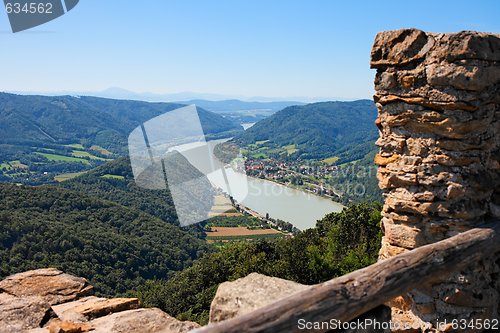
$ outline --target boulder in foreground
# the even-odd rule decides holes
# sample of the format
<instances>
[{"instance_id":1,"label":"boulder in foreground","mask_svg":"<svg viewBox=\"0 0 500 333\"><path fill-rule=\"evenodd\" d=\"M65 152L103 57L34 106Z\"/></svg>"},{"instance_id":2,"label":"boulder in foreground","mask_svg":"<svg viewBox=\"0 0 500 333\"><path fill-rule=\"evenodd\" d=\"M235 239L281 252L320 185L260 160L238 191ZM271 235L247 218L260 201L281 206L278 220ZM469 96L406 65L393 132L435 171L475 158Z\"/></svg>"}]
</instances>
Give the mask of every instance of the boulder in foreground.
<instances>
[{"instance_id":1,"label":"boulder in foreground","mask_svg":"<svg viewBox=\"0 0 500 333\"><path fill-rule=\"evenodd\" d=\"M73 276L52 268L34 270L12 275L0 281L0 332L5 333L17 333L21 332L36 333L80 333L84 332L103 333L116 333L120 332L135 333L183 333L198 327L196 323L179 321L157 308L141 309L138 298L115 298L111 299L89 296L93 291L93 287L89 285L86 279Z\"/></svg>"},{"instance_id":2,"label":"boulder in foreground","mask_svg":"<svg viewBox=\"0 0 500 333\"><path fill-rule=\"evenodd\" d=\"M294 282L274 277L270 277L256 273L252 273L247 276L231 282L225 282L220 285L211 304L209 322L218 322L232 318L239 315L245 314L293 294L307 288L307 286Z\"/></svg>"}]
</instances>

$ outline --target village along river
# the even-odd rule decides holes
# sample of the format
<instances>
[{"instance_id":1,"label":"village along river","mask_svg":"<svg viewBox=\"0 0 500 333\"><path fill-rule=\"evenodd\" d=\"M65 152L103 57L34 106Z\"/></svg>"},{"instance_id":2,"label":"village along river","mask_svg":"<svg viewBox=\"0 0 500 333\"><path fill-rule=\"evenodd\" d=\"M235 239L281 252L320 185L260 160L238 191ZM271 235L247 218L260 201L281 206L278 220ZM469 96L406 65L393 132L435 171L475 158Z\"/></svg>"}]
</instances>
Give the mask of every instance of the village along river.
<instances>
[{"instance_id":1,"label":"village along river","mask_svg":"<svg viewBox=\"0 0 500 333\"><path fill-rule=\"evenodd\" d=\"M326 214L333 212L338 212L344 209L342 205L329 199L307 192L290 188L280 184L270 181L246 176L242 173L234 172L232 169L226 170L226 175L231 192L234 198L240 203L263 216L267 214L274 219L280 219L291 223L296 227L302 230L314 227L317 220L322 218ZM206 167L213 170L213 166L208 166L213 160L208 159L206 154L197 153L196 144L181 145L179 151L197 168L202 171ZM227 141L228 139L216 140L208 142L210 154L213 154L213 149L217 144ZM220 163L217 167L223 168L223 163L217 161L214 163ZM225 183L222 179L217 182ZM211 176L207 177L212 181Z\"/></svg>"}]
</instances>

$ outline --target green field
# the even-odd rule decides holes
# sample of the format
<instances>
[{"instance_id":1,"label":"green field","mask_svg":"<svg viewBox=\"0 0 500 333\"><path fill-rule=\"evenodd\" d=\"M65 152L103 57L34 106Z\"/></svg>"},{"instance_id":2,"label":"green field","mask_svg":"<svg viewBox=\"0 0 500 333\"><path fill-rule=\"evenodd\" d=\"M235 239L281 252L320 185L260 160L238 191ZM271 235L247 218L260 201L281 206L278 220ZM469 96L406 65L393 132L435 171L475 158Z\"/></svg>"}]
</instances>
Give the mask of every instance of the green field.
<instances>
[{"instance_id":1,"label":"green field","mask_svg":"<svg viewBox=\"0 0 500 333\"><path fill-rule=\"evenodd\" d=\"M281 147L271 147L264 144L268 143L271 140L265 140L263 141L257 141L256 143L247 145L245 149L240 150L244 155L248 155L252 158L257 159L266 159L270 156L274 154L285 155L285 154L289 156L299 151L299 150L295 144L285 146Z\"/></svg>"},{"instance_id":2,"label":"green field","mask_svg":"<svg viewBox=\"0 0 500 333\"><path fill-rule=\"evenodd\" d=\"M90 150L96 151L103 155L112 155L112 152L104 148L97 145L94 145L90 147Z\"/></svg>"},{"instance_id":3,"label":"green field","mask_svg":"<svg viewBox=\"0 0 500 333\"><path fill-rule=\"evenodd\" d=\"M72 152L72 156L80 158L85 157L96 160L100 160L103 161L107 160L107 159L95 156L85 151L73 150Z\"/></svg>"},{"instance_id":4,"label":"green field","mask_svg":"<svg viewBox=\"0 0 500 333\"><path fill-rule=\"evenodd\" d=\"M14 161L5 162L0 164L0 169L4 168L4 166L7 170L18 169L27 169L28 167L27 165L23 164L18 160L14 160Z\"/></svg>"},{"instance_id":5,"label":"green field","mask_svg":"<svg viewBox=\"0 0 500 333\"><path fill-rule=\"evenodd\" d=\"M350 162L343 163L338 165L339 167L343 167L348 166L355 165L359 162L363 160L364 159L357 159L359 160L354 160Z\"/></svg>"},{"instance_id":6,"label":"green field","mask_svg":"<svg viewBox=\"0 0 500 333\"><path fill-rule=\"evenodd\" d=\"M79 149L83 150L84 149L83 145L79 144L80 143L77 143L73 144L69 144L64 146L74 148L76 149Z\"/></svg>"},{"instance_id":7,"label":"green field","mask_svg":"<svg viewBox=\"0 0 500 333\"><path fill-rule=\"evenodd\" d=\"M87 160L82 159L74 157L72 157L61 155L45 153L42 153L36 152L36 154L43 156L49 160L50 161L56 161L61 162L59 161L66 162L72 162L83 163L90 166L90 162Z\"/></svg>"},{"instance_id":8,"label":"green field","mask_svg":"<svg viewBox=\"0 0 500 333\"><path fill-rule=\"evenodd\" d=\"M332 165L337 162L339 158L337 156L333 156L322 160L321 162L325 163L329 165Z\"/></svg>"},{"instance_id":9,"label":"green field","mask_svg":"<svg viewBox=\"0 0 500 333\"><path fill-rule=\"evenodd\" d=\"M284 146L281 148L285 149L288 155L291 155L297 152L299 150L297 149L295 144L293 144L291 145Z\"/></svg>"},{"instance_id":10,"label":"green field","mask_svg":"<svg viewBox=\"0 0 500 333\"><path fill-rule=\"evenodd\" d=\"M256 154L251 154L251 157L255 159L262 159L260 158L264 159L269 157L266 154L262 153L254 153Z\"/></svg>"},{"instance_id":11,"label":"green field","mask_svg":"<svg viewBox=\"0 0 500 333\"><path fill-rule=\"evenodd\" d=\"M285 235L281 233L277 233L275 234L248 235L236 236L207 236L207 240L214 241L227 241L246 240L251 240L270 239L283 238Z\"/></svg>"},{"instance_id":12,"label":"green field","mask_svg":"<svg viewBox=\"0 0 500 333\"><path fill-rule=\"evenodd\" d=\"M116 179L123 180L124 178L125 177L120 175L104 174L106 175L102 175L101 178L106 179Z\"/></svg>"},{"instance_id":13,"label":"green field","mask_svg":"<svg viewBox=\"0 0 500 333\"><path fill-rule=\"evenodd\" d=\"M75 178L85 173L85 170L84 172L68 173L58 175L54 177L54 181L55 180L58 182L60 182L74 178Z\"/></svg>"},{"instance_id":14,"label":"green field","mask_svg":"<svg viewBox=\"0 0 500 333\"><path fill-rule=\"evenodd\" d=\"M4 169L5 168L7 170L11 170L12 168L12 166L8 163L1 163L0 165L0 169Z\"/></svg>"}]
</instances>

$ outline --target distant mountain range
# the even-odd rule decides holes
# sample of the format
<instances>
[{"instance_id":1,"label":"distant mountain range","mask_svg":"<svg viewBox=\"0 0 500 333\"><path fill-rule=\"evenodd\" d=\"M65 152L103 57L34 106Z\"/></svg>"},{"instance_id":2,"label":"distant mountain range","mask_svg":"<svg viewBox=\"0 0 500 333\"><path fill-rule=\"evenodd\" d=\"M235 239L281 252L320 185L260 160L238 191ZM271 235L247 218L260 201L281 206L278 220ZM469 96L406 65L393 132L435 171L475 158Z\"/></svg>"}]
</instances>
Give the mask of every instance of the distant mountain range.
<instances>
[{"instance_id":1,"label":"distant mountain range","mask_svg":"<svg viewBox=\"0 0 500 333\"><path fill-rule=\"evenodd\" d=\"M146 121L184 105L176 103L154 103L126 100L117 100L94 97L14 95L0 92L0 143L21 144L29 144L34 145L42 143L53 144L84 143L88 145L98 145L116 153L122 153L126 147L127 138L132 130ZM231 120L198 107L198 111L205 134L219 134L223 132L237 131L242 130L241 126Z\"/></svg>"},{"instance_id":2,"label":"distant mountain range","mask_svg":"<svg viewBox=\"0 0 500 333\"><path fill-rule=\"evenodd\" d=\"M335 156L339 158L339 162L347 162L361 158L374 149L374 142L378 135L374 122L377 116L377 110L372 100L359 100L351 102L325 102L296 106L290 106L257 123L246 131L236 136L233 140L242 146L246 146L260 142L263 146L280 148L293 145L295 151L292 155L298 158L309 159L322 159Z\"/></svg>"},{"instance_id":3,"label":"distant mountain range","mask_svg":"<svg viewBox=\"0 0 500 333\"><path fill-rule=\"evenodd\" d=\"M8 91L15 94L28 95L26 94L34 95L57 96L63 95L78 96L93 96L105 98L133 100L153 102L165 102L188 101L195 100L205 102L212 102L216 104L220 102L224 105L226 101L236 101L244 103L251 103L255 102L260 103L284 103L289 105L293 105L332 100L352 100L339 97L315 97L315 98L303 96L291 97L271 97L257 96L251 97L239 95L235 95L208 93L192 92L166 93L136 92L117 87L113 87L100 91L72 91L42 92L38 91L32 92ZM242 108L238 105L236 110L248 110L247 105ZM265 109L270 108L267 105ZM259 105L258 109L262 108ZM275 109L273 106L271 109Z\"/></svg>"},{"instance_id":4,"label":"distant mountain range","mask_svg":"<svg viewBox=\"0 0 500 333\"><path fill-rule=\"evenodd\" d=\"M296 105L304 105L305 103L294 101L261 102L253 102L237 100L236 99L215 101L211 101L199 99L192 99L194 100L180 101L177 103L186 104L194 104L207 110L218 113L219 112L230 112L248 110L267 110L276 112L285 108L289 106Z\"/></svg>"},{"instance_id":5,"label":"distant mountain range","mask_svg":"<svg viewBox=\"0 0 500 333\"><path fill-rule=\"evenodd\" d=\"M56 96L66 95L75 96L92 96L104 98L131 100L154 102L170 102L180 100L200 99L213 100L218 100L238 98L237 96L214 94L186 92L176 93L166 93L162 94L147 92L136 92L117 87L113 87L100 91L54 91L56 92L38 91L25 92L17 91L7 91L10 93L25 95L33 95Z\"/></svg>"}]
</instances>

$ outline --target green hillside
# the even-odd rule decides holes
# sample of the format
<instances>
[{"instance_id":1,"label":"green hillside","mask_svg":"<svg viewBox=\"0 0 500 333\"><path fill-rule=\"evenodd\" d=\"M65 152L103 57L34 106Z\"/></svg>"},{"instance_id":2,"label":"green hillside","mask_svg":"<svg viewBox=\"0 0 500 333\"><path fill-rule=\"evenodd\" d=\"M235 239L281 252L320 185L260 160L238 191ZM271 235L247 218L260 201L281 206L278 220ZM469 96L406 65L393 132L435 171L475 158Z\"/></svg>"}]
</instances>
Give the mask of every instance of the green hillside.
<instances>
[{"instance_id":1,"label":"green hillside","mask_svg":"<svg viewBox=\"0 0 500 333\"><path fill-rule=\"evenodd\" d=\"M6 184L0 184L0 279L10 274L43 267L55 267L72 274L85 277L96 287L98 293L111 296L131 290L135 290L148 279L166 279L174 272L186 268L202 253L206 252L208 248L204 241L172 225L139 210L66 189L46 186L36 188Z\"/></svg>"},{"instance_id":2,"label":"green hillside","mask_svg":"<svg viewBox=\"0 0 500 333\"><path fill-rule=\"evenodd\" d=\"M171 224L177 224L174 207L169 191L165 190L149 190L138 187L135 183L129 159L128 157L123 157L105 164L82 175L73 179L61 182L60 186L83 193L111 201L140 210L157 217Z\"/></svg>"},{"instance_id":3,"label":"green hillside","mask_svg":"<svg viewBox=\"0 0 500 333\"><path fill-rule=\"evenodd\" d=\"M333 176L327 180L327 184L331 185L338 190L342 194L338 201L345 205L347 205L353 202L357 203L364 202L378 202L382 204L383 200L382 192L378 185L378 180L376 176L377 168L373 161L375 155L375 151L372 151L359 160L354 161L340 165Z\"/></svg>"},{"instance_id":4,"label":"green hillside","mask_svg":"<svg viewBox=\"0 0 500 333\"><path fill-rule=\"evenodd\" d=\"M164 113L183 106L182 104L164 103L152 103L136 101L107 99L94 97L89 97L55 96L57 97L19 95L0 93L0 143L22 143L71 144L77 141L85 146L97 145L116 153L121 153L125 151L127 138L131 131L142 123ZM236 123L203 109L199 108L198 111L205 134L211 134L242 129Z\"/></svg>"},{"instance_id":5,"label":"green hillside","mask_svg":"<svg viewBox=\"0 0 500 333\"><path fill-rule=\"evenodd\" d=\"M132 171L129 157L123 157L105 164L73 179L61 182L60 186L89 195L115 202L119 204L139 210L156 217L166 222L174 225L178 225L176 213L172 198L168 190L154 190L142 188L136 185ZM196 178L199 172L195 169L185 166L179 169L186 175ZM200 237L204 226L197 225L193 225L186 229Z\"/></svg>"},{"instance_id":6,"label":"green hillside","mask_svg":"<svg viewBox=\"0 0 500 333\"><path fill-rule=\"evenodd\" d=\"M107 99L94 97L50 96L31 96L0 93L0 181L35 185L52 183L56 180L67 179L66 175L73 175L100 165L111 159L128 154L127 139L132 130L146 121L184 105L169 103L151 103L136 101ZM198 113L205 135L209 138L216 138L232 136L242 130L241 126L231 120L198 107Z\"/></svg>"},{"instance_id":7,"label":"green hillside","mask_svg":"<svg viewBox=\"0 0 500 333\"><path fill-rule=\"evenodd\" d=\"M260 144L262 147L284 149L293 145L295 150L287 152L294 158L309 159L325 159L334 156L339 158L338 163L344 163L362 158L373 149L373 143L378 135L374 122L377 116L377 110L372 100L360 100L351 102L324 102L298 106L290 106L259 122L247 130L234 138L234 142L244 147L254 144Z\"/></svg>"},{"instance_id":8,"label":"green hillside","mask_svg":"<svg viewBox=\"0 0 500 333\"><path fill-rule=\"evenodd\" d=\"M183 320L192 320L203 324L207 324L210 304L220 283L237 279L254 272L307 284L319 283L369 265L376 261L381 242L380 217L380 205L365 203L351 206L339 213L330 213L317 222L316 228L309 229L292 238L254 242L236 242L218 252L207 254L185 270L176 274L169 280L148 281L140 290L138 296L146 305L158 307Z\"/></svg>"}]
</instances>

